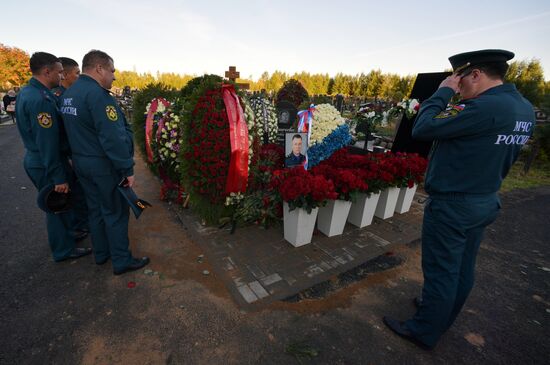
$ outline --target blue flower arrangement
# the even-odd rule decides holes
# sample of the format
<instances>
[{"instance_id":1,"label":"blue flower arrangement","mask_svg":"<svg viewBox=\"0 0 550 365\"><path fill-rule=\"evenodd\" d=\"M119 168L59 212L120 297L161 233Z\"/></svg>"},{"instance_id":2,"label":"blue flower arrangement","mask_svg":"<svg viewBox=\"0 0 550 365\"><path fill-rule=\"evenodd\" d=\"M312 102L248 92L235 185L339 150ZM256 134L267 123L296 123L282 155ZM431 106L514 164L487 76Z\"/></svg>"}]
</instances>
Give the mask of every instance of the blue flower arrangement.
<instances>
[{"instance_id":1,"label":"blue flower arrangement","mask_svg":"<svg viewBox=\"0 0 550 365\"><path fill-rule=\"evenodd\" d=\"M350 144L352 140L348 124L341 124L319 143L316 143L309 147L307 152L308 162L308 169L318 164L322 161L329 158L336 151Z\"/></svg>"}]
</instances>

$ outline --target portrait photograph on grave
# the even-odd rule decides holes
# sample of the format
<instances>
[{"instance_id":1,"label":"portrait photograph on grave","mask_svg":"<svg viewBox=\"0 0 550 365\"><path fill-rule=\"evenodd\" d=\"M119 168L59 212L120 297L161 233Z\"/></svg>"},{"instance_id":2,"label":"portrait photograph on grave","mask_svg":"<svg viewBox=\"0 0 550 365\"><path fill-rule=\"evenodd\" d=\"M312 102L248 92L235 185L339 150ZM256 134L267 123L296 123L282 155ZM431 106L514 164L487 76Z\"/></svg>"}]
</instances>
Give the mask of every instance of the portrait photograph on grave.
<instances>
[{"instance_id":1,"label":"portrait photograph on grave","mask_svg":"<svg viewBox=\"0 0 550 365\"><path fill-rule=\"evenodd\" d=\"M291 103L286 101L281 101L276 106L277 119L278 131L278 140L281 146L286 145L286 141L285 137L287 133L296 132L295 125L298 111L296 107Z\"/></svg>"},{"instance_id":2,"label":"portrait photograph on grave","mask_svg":"<svg viewBox=\"0 0 550 365\"><path fill-rule=\"evenodd\" d=\"M290 167L305 166L307 159L308 133L300 133L290 132L285 134L285 167Z\"/></svg>"}]
</instances>

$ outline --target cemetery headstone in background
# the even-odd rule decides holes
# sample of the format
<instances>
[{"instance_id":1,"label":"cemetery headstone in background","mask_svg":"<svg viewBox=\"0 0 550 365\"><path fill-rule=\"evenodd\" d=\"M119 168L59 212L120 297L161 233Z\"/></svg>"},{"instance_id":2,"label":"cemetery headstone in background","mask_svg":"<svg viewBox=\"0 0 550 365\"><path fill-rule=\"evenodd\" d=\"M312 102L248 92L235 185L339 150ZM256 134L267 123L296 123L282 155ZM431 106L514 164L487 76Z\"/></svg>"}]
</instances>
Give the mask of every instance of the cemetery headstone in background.
<instances>
[{"instance_id":1,"label":"cemetery headstone in background","mask_svg":"<svg viewBox=\"0 0 550 365\"><path fill-rule=\"evenodd\" d=\"M426 158L431 150L432 142L417 141L412 138L412 130L414 123L414 119L408 119L406 113L403 113L402 119L396 127L396 134L392 148L392 152L400 152L417 153ZM432 95L437 89L442 81L447 77L453 73L449 72L440 72L438 73L422 73L418 75L410 95L410 99L416 99L421 103Z\"/></svg>"},{"instance_id":2,"label":"cemetery headstone in background","mask_svg":"<svg viewBox=\"0 0 550 365\"><path fill-rule=\"evenodd\" d=\"M336 106L335 106L337 110L341 113L343 112L344 100L344 96L341 94L337 94L336 99Z\"/></svg>"},{"instance_id":3,"label":"cemetery headstone in background","mask_svg":"<svg viewBox=\"0 0 550 365\"><path fill-rule=\"evenodd\" d=\"M282 101L276 105L277 112L278 128L278 134L277 143L282 146L286 145L285 144L285 137L286 133L293 132L297 129L294 128L298 111L293 103L286 101Z\"/></svg>"}]
</instances>

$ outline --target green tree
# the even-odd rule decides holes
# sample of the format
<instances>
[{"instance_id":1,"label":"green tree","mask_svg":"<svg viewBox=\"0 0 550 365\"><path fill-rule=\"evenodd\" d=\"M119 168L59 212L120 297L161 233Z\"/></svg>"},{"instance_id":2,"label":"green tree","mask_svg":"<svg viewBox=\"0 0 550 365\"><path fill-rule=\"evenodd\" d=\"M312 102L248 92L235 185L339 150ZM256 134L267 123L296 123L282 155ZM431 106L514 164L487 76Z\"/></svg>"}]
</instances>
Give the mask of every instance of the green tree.
<instances>
[{"instance_id":1,"label":"green tree","mask_svg":"<svg viewBox=\"0 0 550 365\"><path fill-rule=\"evenodd\" d=\"M536 106L540 105L544 95L546 87L543 70L539 60L533 59L530 61L515 61L511 63L504 81L514 83L521 94Z\"/></svg>"},{"instance_id":2,"label":"green tree","mask_svg":"<svg viewBox=\"0 0 550 365\"><path fill-rule=\"evenodd\" d=\"M328 82L327 89L327 94L332 95L333 95L334 91L334 88L335 82L334 78L330 78Z\"/></svg>"}]
</instances>

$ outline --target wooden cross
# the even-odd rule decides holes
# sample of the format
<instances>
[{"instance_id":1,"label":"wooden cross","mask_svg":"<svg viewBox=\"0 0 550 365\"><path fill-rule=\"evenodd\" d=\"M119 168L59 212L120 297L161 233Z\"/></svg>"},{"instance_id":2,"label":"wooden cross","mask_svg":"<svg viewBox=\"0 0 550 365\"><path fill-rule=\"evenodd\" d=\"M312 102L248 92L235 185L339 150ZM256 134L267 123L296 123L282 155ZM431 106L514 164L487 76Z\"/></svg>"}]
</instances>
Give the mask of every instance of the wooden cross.
<instances>
[{"instance_id":1,"label":"wooden cross","mask_svg":"<svg viewBox=\"0 0 550 365\"><path fill-rule=\"evenodd\" d=\"M236 81L240 76L240 72L236 71L236 66L229 66L229 70L225 72L225 77L226 77L231 81L235 83L241 89L248 90L249 88L249 84L247 83L237 83Z\"/></svg>"}]
</instances>

